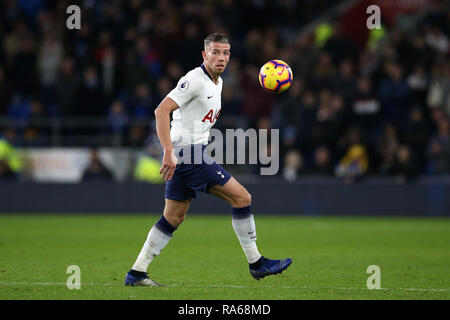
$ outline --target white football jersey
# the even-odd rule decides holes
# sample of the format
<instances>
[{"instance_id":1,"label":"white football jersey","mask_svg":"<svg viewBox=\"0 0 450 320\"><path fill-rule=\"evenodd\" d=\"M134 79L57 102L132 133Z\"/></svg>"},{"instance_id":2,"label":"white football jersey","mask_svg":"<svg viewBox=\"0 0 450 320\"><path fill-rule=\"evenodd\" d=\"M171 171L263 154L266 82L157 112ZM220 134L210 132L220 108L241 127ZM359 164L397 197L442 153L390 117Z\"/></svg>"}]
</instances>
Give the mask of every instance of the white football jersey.
<instances>
[{"instance_id":1,"label":"white football jersey","mask_svg":"<svg viewBox=\"0 0 450 320\"><path fill-rule=\"evenodd\" d=\"M219 77L217 86L212 80L203 65L190 71L180 79L177 85L167 96L174 100L179 107L173 112L172 117L170 136L173 146L177 147L195 144L208 144L209 135L209 131L216 121L221 111L221 105L222 79Z\"/></svg>"}]
</instances>

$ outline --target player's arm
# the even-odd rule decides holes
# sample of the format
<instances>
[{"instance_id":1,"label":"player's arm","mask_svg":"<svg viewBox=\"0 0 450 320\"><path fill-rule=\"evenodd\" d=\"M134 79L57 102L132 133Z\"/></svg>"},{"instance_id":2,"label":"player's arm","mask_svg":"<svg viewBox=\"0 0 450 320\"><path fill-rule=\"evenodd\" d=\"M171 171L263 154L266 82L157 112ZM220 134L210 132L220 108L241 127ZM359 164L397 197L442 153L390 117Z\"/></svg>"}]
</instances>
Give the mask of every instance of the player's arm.
<instances>
[{"instance_id":1,"label":"player's arm","mask_svg":"<svg viewBox=\"0 0 450 320\"><path fill-rule=\"evenodd\" d=\"M164 150L164 154L160 171L164 180L170 180L172 177L177 163L177 159L173 152L173 148L170 136L170 114L179 107L170 97L165 97L158 107L156 108L154 112L156 120L156 129L159 140Z\"/></svg>"}]
</instances>

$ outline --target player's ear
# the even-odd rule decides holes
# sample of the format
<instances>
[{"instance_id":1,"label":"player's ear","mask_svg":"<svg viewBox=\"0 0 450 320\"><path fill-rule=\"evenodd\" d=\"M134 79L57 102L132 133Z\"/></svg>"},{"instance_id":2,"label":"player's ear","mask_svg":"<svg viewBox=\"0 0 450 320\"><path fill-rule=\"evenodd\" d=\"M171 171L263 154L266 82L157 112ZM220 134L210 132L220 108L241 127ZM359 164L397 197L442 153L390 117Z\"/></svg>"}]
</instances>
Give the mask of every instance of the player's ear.
<instances>
[{"instance_id":1,"label":"player's ear","mask_svg":"<svg viewBox=\"0 0 450 320\"><path fill-rule=\"evenodd\" d=\"M206 51L202 51L202 56L205 61L206 58Z\"/></svg>"}]
</instances>

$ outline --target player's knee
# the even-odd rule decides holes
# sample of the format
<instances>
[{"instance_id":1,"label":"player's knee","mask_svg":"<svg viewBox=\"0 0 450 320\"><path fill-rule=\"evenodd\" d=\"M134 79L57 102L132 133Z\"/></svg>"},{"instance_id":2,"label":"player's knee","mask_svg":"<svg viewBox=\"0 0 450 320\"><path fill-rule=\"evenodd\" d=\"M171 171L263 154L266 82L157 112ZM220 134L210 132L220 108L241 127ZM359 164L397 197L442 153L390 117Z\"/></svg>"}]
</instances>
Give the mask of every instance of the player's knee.
<instances>
[{"instance_id":1,"label":"player's knee","mask_svg":"<svg viewBox=\"0 0 450 320\"><path fill-rule=\"evenodd\" d=\"M165 215L167 220L172 226L177 227L183 222L186 216L186 213L184 212L171 212L166 214Z\"/></svg>"},{"instance_id":2,"label":"player's knee","mask_svg":"<svg viewBox=\"0 0 450 320\"><path fill-rule=\"evenodd\" d=\"M186 213L182 214L178 216L177 217L178 221L178 225L179 225L185 220L186 214L184 214Z\"/></svg>"},{"instance_id":3,"label":"player's knee","mask_svg":"<svg viewBox=\"0 0 450 320\"><path fill-rule=\"evenodd\" d=\"M184 218L185 217L174 215L172 216L170 216L167 220L172 226L177 227L183 222Z\"/></svg>"},{"instance_id":4,"label":"player's knee","mask_svg":"<svg viewBox=\"0 0 450 320\"><path fill-rule=\"evenodd\" d=\"M245 207L251 205L251 203L252 199L251 194L246 191L246 192L238 196L235 200L233 204L234 207Z\"/></svg>"},{"instance_id":5,"label":"player's knee","mask_svg":"<svg viewBox=\"0 0 450 320\"><path fill-rule=\"evenodd\" d=\"M252 198L251 194L247 192L244 198L245 206L247 206L251 205L252 199Z\"/></svg>"}]
</instances>

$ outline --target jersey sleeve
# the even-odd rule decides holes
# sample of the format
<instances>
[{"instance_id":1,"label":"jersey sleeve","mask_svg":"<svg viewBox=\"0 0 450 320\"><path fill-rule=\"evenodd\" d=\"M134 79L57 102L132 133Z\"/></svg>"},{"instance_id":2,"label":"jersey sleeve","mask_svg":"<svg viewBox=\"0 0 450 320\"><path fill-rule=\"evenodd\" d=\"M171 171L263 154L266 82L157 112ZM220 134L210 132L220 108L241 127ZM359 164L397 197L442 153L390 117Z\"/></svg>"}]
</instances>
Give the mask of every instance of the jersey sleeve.
<instances>
[{"instance_id":1,"label":"jersey sleeve","mask_svg":"<svg viewBox=\"0 0 450 320\"><path fill-rule=\"evenodd\" d=\"M180 108L184 107L184 105L199 95L200 88L200 84L198 80L196 81L193 76L186 75L179 80L176 87L167 95L169 97L177 103Z\"/></svg>"}]
</instances>

